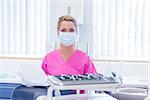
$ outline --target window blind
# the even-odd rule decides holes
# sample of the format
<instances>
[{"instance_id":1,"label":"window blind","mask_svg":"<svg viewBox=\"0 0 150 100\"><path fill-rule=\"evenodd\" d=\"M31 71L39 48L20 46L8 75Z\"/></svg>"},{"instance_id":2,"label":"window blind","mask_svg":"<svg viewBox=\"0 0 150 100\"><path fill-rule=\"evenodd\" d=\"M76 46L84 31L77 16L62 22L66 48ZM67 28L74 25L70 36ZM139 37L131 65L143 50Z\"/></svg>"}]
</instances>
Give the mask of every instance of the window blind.
<instances>
[{"instance_id":1,"label":"window blind","mask_svg":"<svg viewBox=\"0 0 150 100\"><path fill-rule=\"evenodd\" d=\"M93 47L94 54L94 58L96 59L100 59L101 57L116 58L140 58L138 59L145 58L150 58L150 0L94 0L93 7L93 23L94 27L93 28L94 34L93 38L94 42L94 49Z\"/></svg>"},{"instance_id":2,"label":"window blind","mask_svg":"<svg viewBox=\"0 0 150 100\"><path fill-rule=\"evenodd\" d=\"M0 54L3 55L18 55L22 56L27 55L31 56L36 55L42 56L41 55L45 54L46 48L46 33L48 25L47 22L47 16L49 12L47 11L47 7L49 3L46 3L49 1L45 0L0 0Z\"/></svg>"}]
</instances>

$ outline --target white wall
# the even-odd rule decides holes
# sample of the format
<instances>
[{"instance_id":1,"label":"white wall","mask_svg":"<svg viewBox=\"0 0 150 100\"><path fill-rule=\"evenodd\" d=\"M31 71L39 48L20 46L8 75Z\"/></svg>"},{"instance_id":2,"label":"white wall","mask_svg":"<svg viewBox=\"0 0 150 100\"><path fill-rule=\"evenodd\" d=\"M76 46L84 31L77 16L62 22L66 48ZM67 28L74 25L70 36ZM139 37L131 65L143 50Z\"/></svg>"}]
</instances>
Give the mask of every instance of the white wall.
<instances>
[{"instance_id":1,"label":"white wall","mask_svg":"<svg viewBox=\"0 0 150 100\"><path fill-rule=\"evenodd\" d=\"M148 79L148 73L149 75L148 69L149 71L148 64L144 63L140 63L126 62L121 62L123 63L117 62L94 62L94 64L98 73L103 73L103 74L108 71L114 71L121 75L123 77L136 77L140 79L144 80ZM5 77L13 77L9 79L8 82L12 80L14 80L15 81L14 77L15 78L18 78L18 76L16 77L18 69L22 66L24 65L28 65L32 67L33 66L41 67L42 61L43 60L25 60L9 59L0 59L0 81L1 81L5 74ZM19 79L16 79L16 81L20 81L19 80Z\"/></svg>"}]
</instances>

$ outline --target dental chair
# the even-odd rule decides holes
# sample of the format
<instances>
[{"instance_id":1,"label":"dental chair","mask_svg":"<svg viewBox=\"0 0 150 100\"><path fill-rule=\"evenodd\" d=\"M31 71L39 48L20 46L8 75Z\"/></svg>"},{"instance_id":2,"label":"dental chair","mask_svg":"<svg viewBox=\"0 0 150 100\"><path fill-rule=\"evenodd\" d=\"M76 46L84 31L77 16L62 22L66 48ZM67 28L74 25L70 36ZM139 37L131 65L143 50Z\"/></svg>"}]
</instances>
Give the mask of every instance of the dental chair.
<instances>
[{"instance_id":1,"label":"dental chair","mask_svg":"<svg viewBox=\"0 0 150 100\"><path fill-rule=\"evenodd\" d=\"M17 84L11 83L12 84L8 83L0 83L0 100L12 100L12 98L14 91L17 87L21 86L21 84Z\"/></svg>"}]
</instances>

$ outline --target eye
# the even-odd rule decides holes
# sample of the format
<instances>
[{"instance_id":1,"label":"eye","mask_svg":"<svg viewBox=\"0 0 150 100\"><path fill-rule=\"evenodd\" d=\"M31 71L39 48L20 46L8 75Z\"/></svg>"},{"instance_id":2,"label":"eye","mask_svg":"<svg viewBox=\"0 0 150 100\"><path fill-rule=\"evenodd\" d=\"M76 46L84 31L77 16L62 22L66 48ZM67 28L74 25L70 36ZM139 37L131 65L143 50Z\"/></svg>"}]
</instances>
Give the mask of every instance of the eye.
<instances>
[{"instance_id":1,"label":"eye","mask_svg":"<svg viewBox=\"0 0 150 100\"><path fill-rule=\"evenodd\" d=\"M74 32L75 30L74 29L70 29L70 32Z\"/></svg>"},{"instance_id":2,"label":"eye","mask_svg":"<svg viewBox=\"0 0 150 100\"><path fill-rule=\"evenodd\" d=\"M66 29L62 29L59 31L63 32L66 32Z\"/></svg>"}]
</instances>

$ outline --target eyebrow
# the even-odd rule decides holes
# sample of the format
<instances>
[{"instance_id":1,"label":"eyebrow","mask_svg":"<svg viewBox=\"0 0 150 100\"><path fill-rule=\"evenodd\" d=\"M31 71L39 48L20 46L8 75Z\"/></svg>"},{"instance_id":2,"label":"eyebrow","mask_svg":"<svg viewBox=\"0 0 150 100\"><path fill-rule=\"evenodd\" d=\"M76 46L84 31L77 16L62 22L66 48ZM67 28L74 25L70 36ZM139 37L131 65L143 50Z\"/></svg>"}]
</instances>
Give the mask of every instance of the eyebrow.
<instances>
[{"instance_id":1,"label":"eyebrow","mask_svg":"<svg viewBox=\"0 0 150 100\"><path fill-rule=\"evenodd\" d=\"M75 28L69 28L69 30L75 30ZM62 28L59 30L65 29L67 28Z\"/></svg>"}]
</instances>

